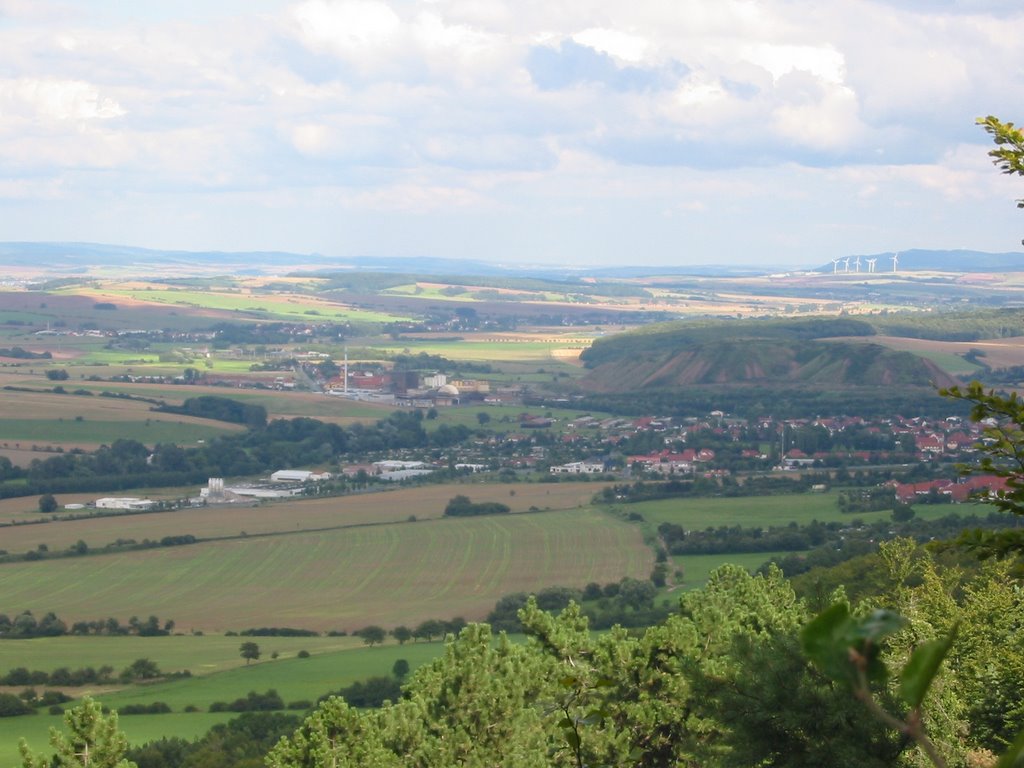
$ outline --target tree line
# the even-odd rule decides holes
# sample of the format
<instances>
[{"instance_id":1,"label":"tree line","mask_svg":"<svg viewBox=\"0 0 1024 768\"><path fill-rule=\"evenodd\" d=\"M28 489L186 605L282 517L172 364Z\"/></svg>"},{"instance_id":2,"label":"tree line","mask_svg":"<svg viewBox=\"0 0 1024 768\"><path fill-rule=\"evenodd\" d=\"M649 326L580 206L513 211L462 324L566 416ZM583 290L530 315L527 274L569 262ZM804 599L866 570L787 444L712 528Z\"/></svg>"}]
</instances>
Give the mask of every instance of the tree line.
<instances>
[{"instance_id":1,"label":"tree line","mask_svg":"<svg viewBox=\"0 0 1024 768\"><path fill-rule=\"evenodd\" d=\"M74 491L104 491L146 486L188 485L204 481L207 477L252 475L282 467L324 464L342 456L432 447L443 448L466 441L474 432L464 425L444 425L428 433L423 426L423 413L415 411L397 411L371 425L357 424L345 427L305 417L274 420L262 427L251 426L243 433L218 436L199 446L185 448L169 443L158 444L151 450L137 440L119 439L90 453L74 451L34 460L25 472L0 461L0 498ZM213 398L233 403L228 398Z\"/></svg>"},{"instance_id":2,"label":"tree line","mask_svg":"<svg viewBox=\"0 0 1024 768\"><path fill-rule=\"evenodd\" d=\"M142 637L166 636L172 633L175 625L174 620L166 620L162 624L157 616L151 615L143 621L136 616L130 617L127 624L123 624L116 618L112 617L90 621L76 621L69 626L53 612L48 612L38 619L28 609L12 617L0 612L0 639L26 639L44 637L57 637L65 635L134 635Z\"/></svg>"}]
</instances>

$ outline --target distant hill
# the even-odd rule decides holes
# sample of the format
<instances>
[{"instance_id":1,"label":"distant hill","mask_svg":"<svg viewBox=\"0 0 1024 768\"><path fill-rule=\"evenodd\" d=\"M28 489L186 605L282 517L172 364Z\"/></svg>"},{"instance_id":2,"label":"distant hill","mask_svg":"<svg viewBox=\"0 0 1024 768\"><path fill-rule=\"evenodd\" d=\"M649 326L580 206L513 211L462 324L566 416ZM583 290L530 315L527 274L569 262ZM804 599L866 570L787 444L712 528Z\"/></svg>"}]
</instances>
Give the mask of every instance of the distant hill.
<instances>
[{"instance_id":1,"label":"distant hill","mask_svg":"<svg viewBox=\"0 0 1024 768\"><path fill-rule=\"evenodd\" d=\"M627 399L665 404L678 402L742 412L745 402L765 413L782 409L806 413L819 406L829 412L905 411L919 401L935 399L934 387L955 385L955 379L928 360L912 353L895 351L867 341L876 332L868 322L844 318L820 319L710 323L704 326L664 324L599 340L581 356L589 371L578 383L589 395L615 407L628 407ZM851 341L848 337L864 337L864 341Z\"/></svg>"},{"instance_id":2,"label":"distant hill","mask_svg":"<svg viewBox=\"0 0 1024 768\"><path fill-rule=\"evenodd\" d=\"M313 272L329 275L345 272L478 276L483 277L536 278L574 281L585 275L611 279L655 275L696 275L733 276L759 274L761 270L745 267L720 266L650 267L639 266L602 268L498 263L427 256L409 257L342 257L275 251L187 251L77 242L0 242L0 263L11 266L33 267L67 275L86 275L95 270L110 267L141 272L157 270L159 274L212 274L261 275L294 271Z\"/></svg>"},{"instance_id":3,"label":"distant hill","mask_svg":"<svg viewBox=\"0 0 1024 768\"><path fill-rule=\"evenodd\" d=\"M931 250L913 249L898 252L898 272L929 271L958 272L1024 272L1024 252L993 253L970 250ZM875 273L893 273L893 251L883 253L851 255L848 269L851 273L856 269L855 261L859 258L861 262L860 275L868 274L868 259L875 259ZM814 270L825 273L831 273L836 270L840 273L846 273L847 269L846 260L844 256L836 266L830 261Z\"/></svg>"},{"instance_id":4,"label":"distant hill","mask_svg":"<svg viewBox=\"0 0 1024 768\"><path fill-rule=\"evenodd\" d=\"M842 387L924 387L933 382L941 386L953 385L955 380L928 360L907 352L897 352L872 343L747 339L701 344L686 348L669 349L661 353L645 353L607 361L595 367L580 383L588 391L610 393L702 385L727 386L757 384L831 388Z\"/></svg>"},{"instance_id":5,"label":"distant hill","mask_svg":"<svg viewBox=\"0 0 1024 768\"><path fill-rule=\"evenodd\" d=\"M761 267L729 265L697 265L557 266L520 263L498 263L427 256L407 257L340 257L279 251L188 251L78 242L0 242L0 263L11 266L33 267L67 275L86 275L97 269L115 268L152 274L155 269L161 274L212 274L261 275L295 271L327 273L350 272L400 273L552 279L571 282L584 277L612 280L658 276L727 277L748 277L786 271L784 265L765 265ZM899 270L907 272L929 270L964 272L991 271L1024 271L1024 253L990 253L966 250L908 250L899 253ZM876 272L892 272L891 252L872 255L860 255L862 275L867 272L867 258L876 258ZM831 260L813 271L830 274L834 268ZM858 255L851 255L850 271ZM839 263L839 271L843 272L846 263Z\"/></svg>"}]
</instances>

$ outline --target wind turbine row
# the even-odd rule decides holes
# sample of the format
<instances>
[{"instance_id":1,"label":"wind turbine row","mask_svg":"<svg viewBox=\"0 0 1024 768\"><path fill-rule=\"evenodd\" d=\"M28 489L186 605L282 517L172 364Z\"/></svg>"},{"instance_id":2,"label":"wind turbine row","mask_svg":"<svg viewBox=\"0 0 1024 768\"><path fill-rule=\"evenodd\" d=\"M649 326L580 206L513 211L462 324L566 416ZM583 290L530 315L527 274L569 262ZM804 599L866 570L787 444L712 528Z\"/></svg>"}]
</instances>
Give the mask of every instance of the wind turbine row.
<instances>
[{"instance_id":1,"label":"wind turbine row","mask_svg":"<svg viewBox=\"0 0 1024 768\"><path fill-rule=\"evenodd\" d=\"M843 258L832 258L833 274L838 274L838 267L841 262L844 266L844 273L850 273L850 256ZM876 269L877 257L873 258L864 258L867 265L867 273L876 273ZM899 253L897 252L890 257L893 263L893 273L898 272L898 267ZM861 273L861 257L858 255L854 261L855 273Z\"/></svg>"}]
</instances>

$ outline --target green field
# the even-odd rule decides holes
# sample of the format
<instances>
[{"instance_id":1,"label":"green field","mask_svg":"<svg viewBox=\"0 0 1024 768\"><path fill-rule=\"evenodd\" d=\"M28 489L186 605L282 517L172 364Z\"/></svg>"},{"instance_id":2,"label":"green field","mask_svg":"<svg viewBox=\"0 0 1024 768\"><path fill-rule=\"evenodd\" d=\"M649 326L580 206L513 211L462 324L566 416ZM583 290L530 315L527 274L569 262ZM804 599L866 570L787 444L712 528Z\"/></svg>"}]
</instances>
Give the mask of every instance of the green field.
<instances>
[{"instance_id":1,"label":"green field","mask_svg":"<svg viewBox=\"0 0 1024 768\"><path fill-rule=\"evenodd\" d=\"M775 556L788 554L784 552L764 552L762 553L741 553L722 555L696 555L674 556L670 558L673 569L678 568L683 571L683 579L680 585L684 590L699 588L705 584L711 572L722 565L728 563L738 565L748 570L753 571Z\"/></svg>"},{"instance_id":2,"label":"green field","mask_svg":"<svg viewBox=\"0 0 1024 768\"><path fill-rule=\"evenodd\" d=\"M646 578L653 561L652 551L643 544L640 530L592 509L559 512L432 521L241 539L115 554L0 565L6 604L19 610L54 611L67 621L110 616L155 615L176 620L179 630L227 631L268 625L351 630L373 623L388 627L433 618L480 618L505 594L557 585L581 586L593 580L603 584L627 576Z\"/></svg>"},{"instance_id":3,"label":"green field","mask_svg":"<svg viewBox=\"0 0 1024 768\"><path fill-rule=\"evenodd\" d=\"M277 690L285 701L315 700L322 695L372 675L390 675L395 660L406 659L412 670L442 654L444 646L438 641L366 648L358 638L282 638L272 637L177 636L162 638L63 638L5 642L0 645L0 671L15 665L50 671L58 666L99 666L106 663L119 669L139 658L150 658L164 671L190 669L196 677L109 690L70 689L72 696L88 694L114 709L131 704L167 703L174 713L163 715L122 716L120 724L133 745L168 736L193 738L203 734L214 724L235 717L236 713L209 713L205 711L214 701L231 701L253 691ZM17 739L25 737L36 751L46 751L48 726L61 726L61 717L42 715L0 719L0 766L17 764ZM250 640L259 644L262 659L248 667L237 653L241 643ZM307 650L311 656L303 660L295 657L298 650ZM182 712L189 705L204 711L193 713ZM269 657L275 650L281 655L276 661Z\"/></svg>"},{"instance_id":4,"label":"green field","mask_svg":"<svg viewBox=\"0 0 1024 768\"><path fill-rule=\"evenodd\" d=\"M373 346L375 350L389 355L426 353L433 355L440 355L453 360L499 363L509 361L536 361L550 364L555 357L554 352L561 349L578 348L579 344L568 340L564 341L515 340L503 341L457 341L446 342L433 339L404 339L392 344L383 343Z\"/></svg>"},{"instance_id":5,"label":"green field","mask_svg":"<svg viewBox=\"0 0 1024 768\"><path fill-rule=\"evenodd\" d=\"M678 524L685 528L702 530L709 527L732 526L773 526L786 525L793 522L804 525L816 520L821 522L889 519L890 510L849 515L840 514L837 504L838 491L825 493L807 493L749 497L685 498L660 500L619 506L620 511L640 513L653 530L663 522ZM941 517L955 511L968 515L961 506L954 508L947 505L915 505L918 516L929 518Z\"/></svg>"},{"instance_id":6,"label":"green field","mask_svg":"<svg viewBox=\"0 0 1024 768\"><path fill-rule=\"evenodd\" d=\"M95 294L97 299L116 303L118 299L168 305L197 310L208 309L237 313L243 317L310 322L321 322L325 321L390 322L409 318L334 304L311 298L285 294L262 294L224 293L213 291L197 291L178 289L129 289L108 287ZM75 293L84 293L83 289L76 289Z\"/></svg>"},{"instance_id":7,"label":"green field","mask_svg":"<svg viewBox=\"0 0 1024 768\"><path fill-rule=\"evenodd\" d=\"M155 420L138 421L110 421L96 420L83 416L81 420L75 419L66 420L22 419L0 419L0 441L36 441L56 443L82 443L109 444L120 438L136 440L147 445L162 443L188 444L218 436L234 430L228 427L218 427L214 421L204 424ZM84 414L88 408L82 408Z\"/></svg>"},{"instance_id":8,"label":"green field","mask_svg":"<svg viewBox=\"0 0 1024 768\"><path fill-rule=\"evenodd\" d=\"M202 736L215 724L226 721L235 715L231 713L211 713L202 712L154 716L124 717L119 724L133 745L139 745L168 736L176 736L187 739L193 739ZM48 742L48 731L51 726L63 731L63 716L45 714L45 708L42 713L31 716L0 718L0 764L6 767L21 766L21 760L18 748L19 740L24 737L33 753L53 754Z\"/></svg>"}]
</instances>

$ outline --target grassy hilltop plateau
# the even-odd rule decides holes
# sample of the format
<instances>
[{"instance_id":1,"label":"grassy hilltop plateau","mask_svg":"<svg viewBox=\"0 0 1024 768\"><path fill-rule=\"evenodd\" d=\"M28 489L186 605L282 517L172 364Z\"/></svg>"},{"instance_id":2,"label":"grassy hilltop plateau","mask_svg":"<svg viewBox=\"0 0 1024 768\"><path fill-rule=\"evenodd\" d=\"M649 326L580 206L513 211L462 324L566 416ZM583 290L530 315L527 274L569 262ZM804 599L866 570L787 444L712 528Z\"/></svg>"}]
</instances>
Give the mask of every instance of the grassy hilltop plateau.
<instances>
[{"instance_id":1,"label":"grassy hilltop plateau","mask_svg":"<svg viewBox=\"0 0 1024 768\"><path fill-rule=\"evenodd\" d=\"M899 254L899 270L865 272L830 262L816 270L767 274L705 270L528 271L441 260L337 262L317 255L166 252L85 244L2 243L0 254L10 274L0 291L0 763L17 764L19 738L45 753L48 729L70 712L106 721L92 699L118 715L131 759L141 768L182 766L613 765L924 765L929 749L950 765L994 765L1024 727L1024 597L1010 558L979 561L966 549L942 544L965 534L983 551L1015 526L998 460L964 480L959 467L977 467L1001 445L964 399L939 394L979 380L984 390L1012 393L1024 382L1024 265L1018 255L912 251ZM89 742L103 756L121 754L107 736ZM847 640L857 648L864 677L850 671Z\"/></svg>"}]
</instances>

